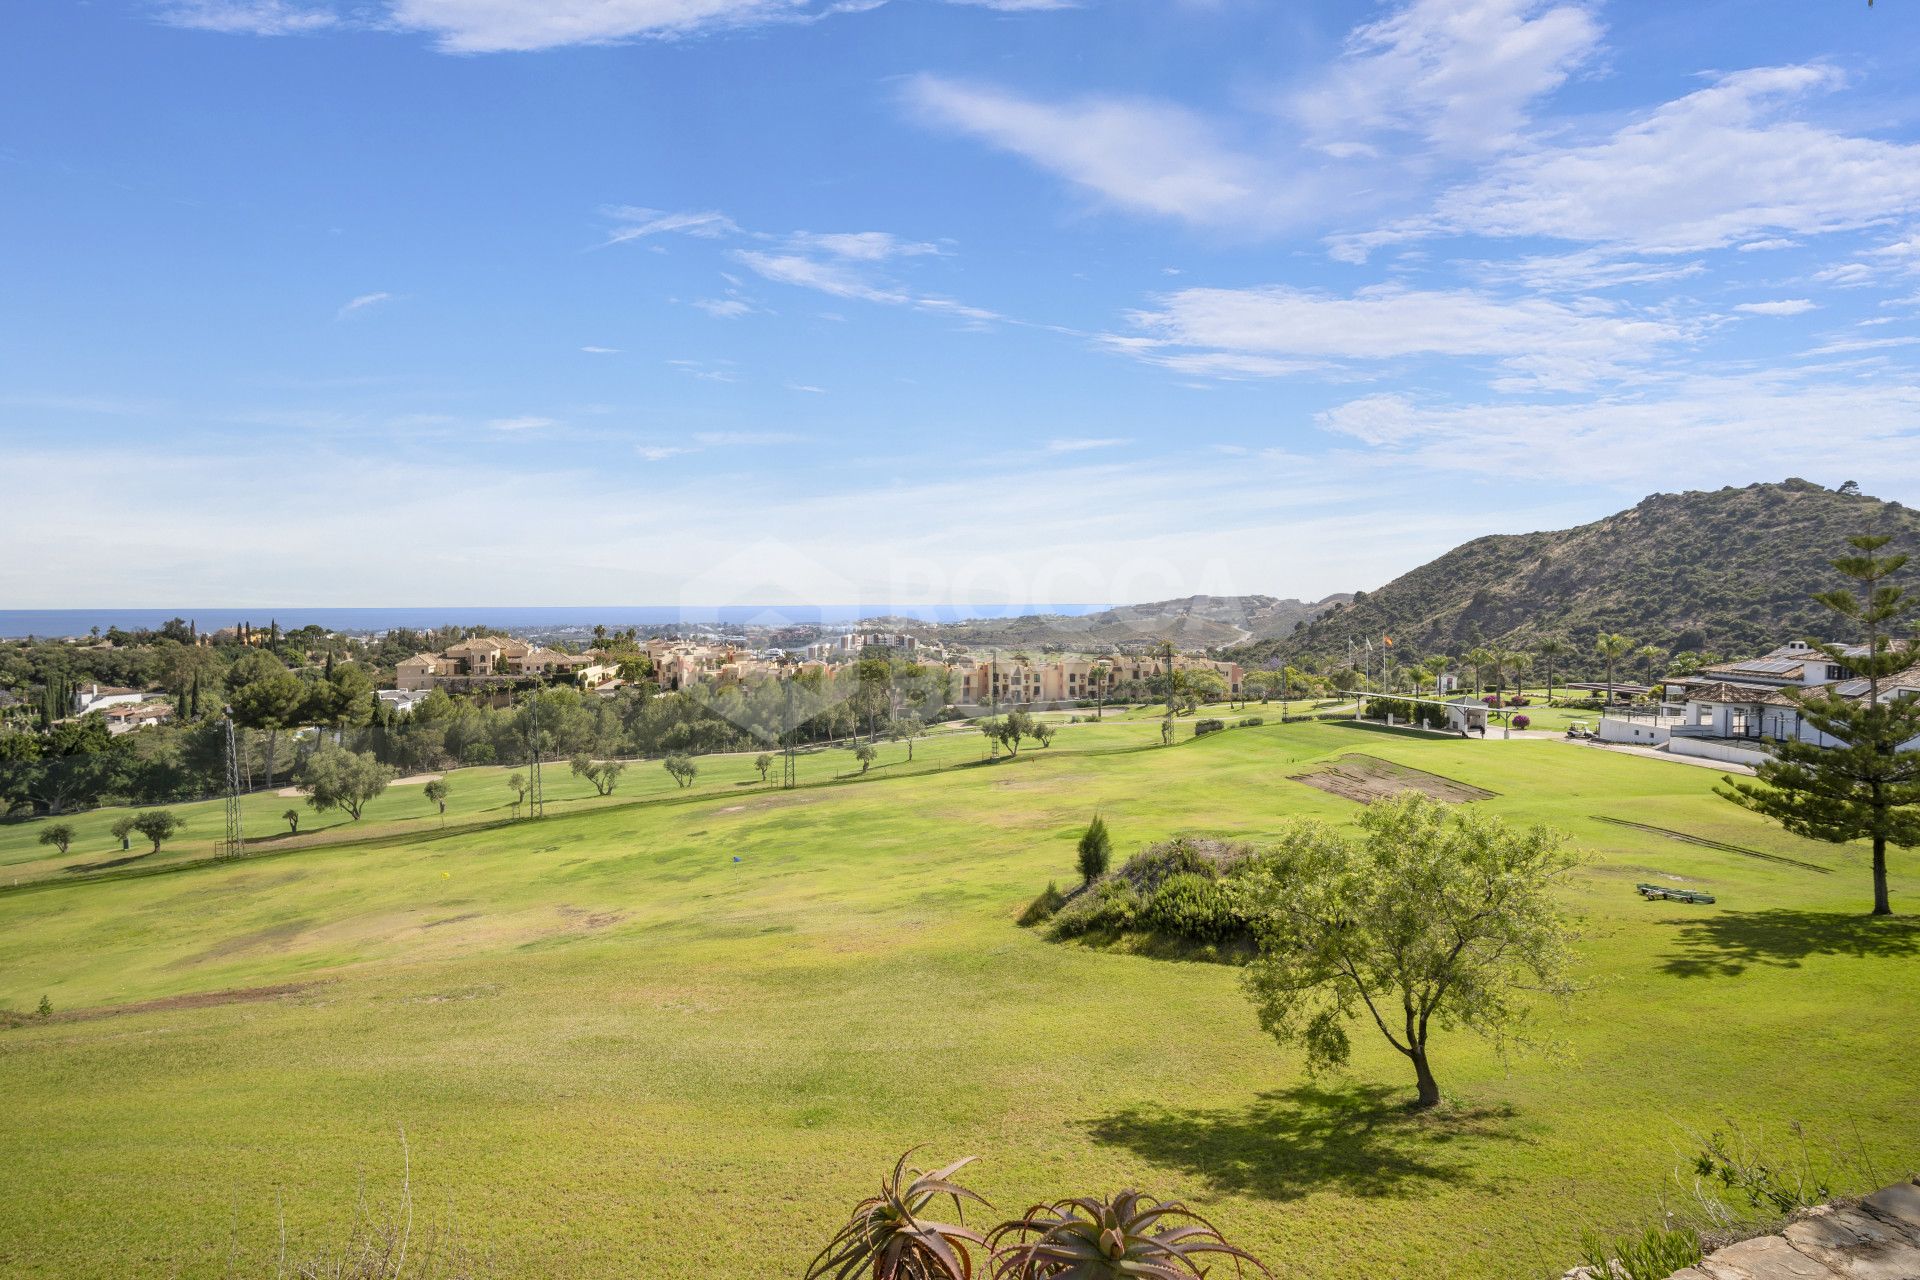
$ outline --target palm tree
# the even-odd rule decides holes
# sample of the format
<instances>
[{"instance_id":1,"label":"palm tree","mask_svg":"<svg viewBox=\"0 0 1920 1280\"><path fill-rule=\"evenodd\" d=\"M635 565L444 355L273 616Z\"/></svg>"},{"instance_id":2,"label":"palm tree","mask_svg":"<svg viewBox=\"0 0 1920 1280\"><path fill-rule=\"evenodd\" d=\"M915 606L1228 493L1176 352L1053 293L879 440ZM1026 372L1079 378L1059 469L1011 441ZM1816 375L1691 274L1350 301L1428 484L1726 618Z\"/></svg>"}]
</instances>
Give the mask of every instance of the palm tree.
<instances>
[{"instance_id":1,"label":"palm tree","mask_svg":"<svg viewBox=\"0 0 1920 1280\"><path fill-rule=\"evenodd\" d=\"M1664 651L1657 646L1649 644L1636 649L1633 656L1638 661L1645 664L1648 681L1651 685L1658 672L1658 665L1665 655Z\"/></svg>"},{"instance_id":2,"label":"palm tree","mask_svg":"<svg viewBox=\"0 0 1920 1280\"><path fill-rule=\"evenodd\" d=\"M1474 647L1465 656L1465 661L1473 667L1475 675L1475 697L1481 696L1484 671L1494 664L1494 655L1487 647Z\"/></svg>"},{"instance_id":3,"label":"palm tree","mask_svg":"<svg viewBox=\"0 0 1920 1280\"><path fill-rule=\"evenodd\" d=\"M1553 680L1556 661L1569 655L1572 651L1571 647L1565 640L1558 637L1550 636L1538 642L1535 647L1536 653L1545 660L1547 679L1547 703L1551 705L1553 689Z\"/></svg>"},{"instance_id":4,"label":"palm tree","mask_svg":"<svg viewBox=\"0 0 1920 1280\"><path fill-rule=\"evenodd\" d=\"M1627 636L1616 633L1602 633L1595 641L1595 652L1603 661L1605 666L1607 690L1606 704L1611 705L1614 700L1614 678L1616 664L1630 655L1634 647L1632 640Z\"/></svg>"},{"instance_id":5,"label":"palm tree","mask_svg":"<svg viewBox=\"0 0 1920 1280\"><path fill-rule=\"evenodd\" d=\"M1523 650L1508 650L1503 655L1507 668L1514 675L1515 681L1514 690L1516 697L1524 695L1524 677L1533 665L1532 655Z\"/></svg>"},{"instance_id":6,"label":"palm tree","mask_svg":"<svg viewBox=\"0 0 1920 1280\"><path fill-rule=\"evenodd\" d=\"M1433 682L1434 696L1438 698L1441 692L1439 682L1440 678L1451 664L1451 659L1445 654L1435 654L1427 656L1419 666Z\"/></svg>"}]
</instances>

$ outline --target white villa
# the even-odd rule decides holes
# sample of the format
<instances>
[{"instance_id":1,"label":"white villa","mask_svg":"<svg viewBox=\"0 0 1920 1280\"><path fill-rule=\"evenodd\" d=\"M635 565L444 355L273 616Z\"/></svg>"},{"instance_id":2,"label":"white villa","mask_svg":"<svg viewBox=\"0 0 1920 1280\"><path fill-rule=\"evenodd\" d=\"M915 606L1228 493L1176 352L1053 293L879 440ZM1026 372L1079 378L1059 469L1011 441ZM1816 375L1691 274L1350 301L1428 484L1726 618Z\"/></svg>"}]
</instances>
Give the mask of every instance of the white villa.
<instances>
[{"instance_id":1,"label":"white villa","mask_svg":"<svg viewBox=\"0 0 1920 1280\"><path fill-rule=\"evenodd\" d=\"M1869 682L1803 641L1793 641L1757 658L1716 664L1689 676L1668 678L1666 703L1645 713L1618 710L1604 715L1599 724L1600 740L1662 748L1673 754L1751 765L1768 759L1766 742L1793 739L1828 746L1842 745L1805 722L1789 691L1823 689L1844 698L1859 700L1869 696ZM1920 662L1880 682L1880 702L1920 695ZM1865 646L1848 646L1842 653L1864 654ZM1904 747L1920 750L1920 738Z\"/></svg>"}]
</instances>

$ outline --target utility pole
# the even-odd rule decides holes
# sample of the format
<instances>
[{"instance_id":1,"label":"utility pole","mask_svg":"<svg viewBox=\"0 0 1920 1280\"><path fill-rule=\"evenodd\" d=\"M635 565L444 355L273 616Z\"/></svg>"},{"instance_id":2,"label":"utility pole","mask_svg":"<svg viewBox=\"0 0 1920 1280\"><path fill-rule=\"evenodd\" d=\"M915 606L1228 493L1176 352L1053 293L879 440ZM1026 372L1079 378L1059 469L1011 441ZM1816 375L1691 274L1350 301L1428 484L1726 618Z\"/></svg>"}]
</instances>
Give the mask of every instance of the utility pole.
<instances>
[{"instance_id":1,"label":"utility pole","mask_svg":"<svg viewBox=\"0 0 1920 1280\"><path fill-rule=\"evenodd\" d=\"M527 705L527 737L529 753L528 796L528 811L530 819L543 816L543 797L541 773L541 756L538 726L538 699L536 694Z\"/></svg>"},{"instance_id":2,"label":"utility pole","mask_svg":"<svg viewBox=\"0 0 1920 1280\"><path fill-rule=\"evenodd\" d=\"M996 648L990 651L992 655L989 677L990 709L989 721L996 720L998 715L997 709L999 686L1002 676L1002 671L999 658L999 652ZM999 742L998 738L990 738L990 761L997 761Z\"/></svg>"},{"instance_id":3,"label":"utility pole","mask_svg":"<svg viewBox=\"0 0 1920 1280\"><path fill-rule=\"evenodd\" d=\"M796 785L796 732L793 720L793 677L789 676L785 682L785 709L783 715L783 759L782 789L793 789Z\"/></svg>"},{"instance_id":4,"label":"utility pole","mask_svg":"<svg viewBox=\"0 0 1920 1280\"><path fill-rule=\"evenodd\" d=\"M222 858L236 858L244 855L244 840L240 804L240 765L231 708L223 708L226 764L226 802L225 809L226 827L221 852Z\"/></svg>"}]
</instances>

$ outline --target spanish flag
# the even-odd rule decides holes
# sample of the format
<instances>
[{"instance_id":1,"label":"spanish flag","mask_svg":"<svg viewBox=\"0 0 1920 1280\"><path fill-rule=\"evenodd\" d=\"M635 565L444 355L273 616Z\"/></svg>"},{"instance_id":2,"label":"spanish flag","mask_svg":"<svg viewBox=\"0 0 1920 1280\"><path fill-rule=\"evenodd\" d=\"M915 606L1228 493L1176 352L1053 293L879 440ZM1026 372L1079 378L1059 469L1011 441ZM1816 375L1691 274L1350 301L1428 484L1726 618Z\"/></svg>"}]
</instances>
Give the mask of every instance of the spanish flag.
<instances>
[{"instance_id":1,"label":"spanish flag","mask_svg":"<svg viewBox=\"0 0 1920 1280\"><path fill-rule=\"evenodd\" d=\"M1383 632L1383 643L1385 647L1392 647L1393 642L1390 636L1386 636Z\"/></svg>"}]
</instances>

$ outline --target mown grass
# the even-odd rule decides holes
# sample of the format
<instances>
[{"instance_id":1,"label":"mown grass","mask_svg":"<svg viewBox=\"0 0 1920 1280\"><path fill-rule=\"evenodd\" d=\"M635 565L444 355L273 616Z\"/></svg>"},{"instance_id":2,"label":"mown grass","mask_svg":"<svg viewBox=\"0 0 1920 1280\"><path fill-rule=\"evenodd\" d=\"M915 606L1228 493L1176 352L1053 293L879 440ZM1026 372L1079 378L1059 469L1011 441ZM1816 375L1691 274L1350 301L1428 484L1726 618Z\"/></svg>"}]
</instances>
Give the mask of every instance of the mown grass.
<instances>
[{"instance_id":1,"label":"mown grass","mask_svg":"<svg viewBox=\"0 0 1920 1280\"><path fill-rule=\"evenodd\" d=\"M778 793L703 763L701 797L658 804L625 787L612 799L554 805L545 821L437 830L426 814L368 817L406 827L250 862L0 894L0 1007L27 1014L47 993L57 1017L0 1030L0 1274L30 1276L207 1276L271 1271L282 1204L293 1253L345 1224L362 1171L376 1200L398 1184L398 1127L409 1135L415 1193L452 1206L463 1236L510 1276L791 1276L905 1146L930 1141L935 1156L981 1152L980 1187L1010 1211L1037 1197L1136 1184L1186 1197L1287 1275L1543 1276L1573 1263L1583 1228L1624 1229L1651 1212L1694 1127L1733 1117L1764 1133L1803 1120L1815 1134L1861 1142L1890 1178L1920 1153L1920 1088L1911 1067L1920 937L1906 922L1865 922L1866 874L1854 852L1799 841L1712 796L1713 773L1551 741L1465 742L1318 723L1238 729L1168 750L1134 750L1156 725L1066 725L1053 748L990 767L935 767L977 757L977 733L916 750L923 772ZM1317 1083L1258 1031L1230 968L1049 943L1011 920L1048 878L1070 879L1075 838L1096 808L1114 825L1118 855L1181 830L1262 839L1293 815L1351 819L1350 803L1287 779L1300 763L1358 749L1495 791L1489 809L1567 829L1590 858L1567 892L1581 915L1582 997L1541 1025L1568 1053L1500 1061L1484 1044L1454 1036L1435 1042L1447 1113L1410 1118L1403 1063L1358 1029L1353 1073ZM289 996L68 1020L68 1012L304 980ZM1827 875L1595 820L1616 816L1830 867ZM1641 902L1631 885L1655 877L1711 888L1714 907ZM1895 901L1911 903L1920 879L1896 863Z\"/></svg>"}]
</instances>

